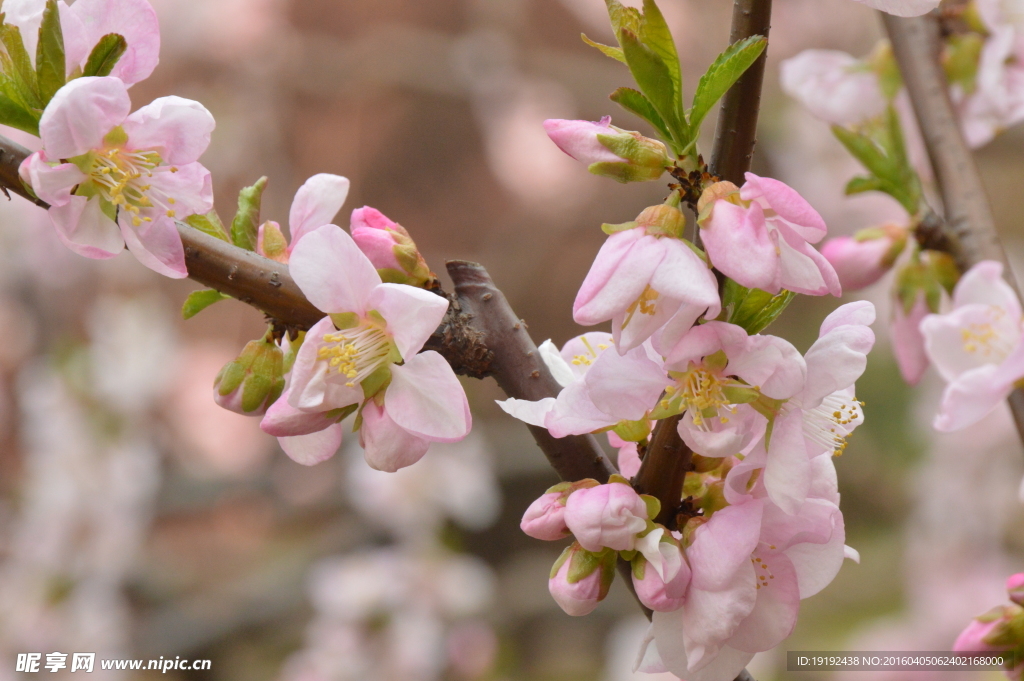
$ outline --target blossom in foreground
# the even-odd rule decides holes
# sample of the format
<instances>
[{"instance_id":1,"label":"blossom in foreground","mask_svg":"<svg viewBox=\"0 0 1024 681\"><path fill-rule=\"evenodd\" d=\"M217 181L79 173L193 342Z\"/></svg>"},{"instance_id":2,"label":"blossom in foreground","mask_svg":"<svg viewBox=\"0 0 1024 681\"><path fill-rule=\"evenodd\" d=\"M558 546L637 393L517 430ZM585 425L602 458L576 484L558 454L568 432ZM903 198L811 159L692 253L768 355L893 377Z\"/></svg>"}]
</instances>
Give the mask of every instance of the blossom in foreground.
<instances>
[{"instance_id":1,"label":"blossom in foreground","mask_svg":"<svg viewBox=\"0 0 1024 681\"><path fill-rule=\"evenodd\" d=\"M108 75L118 78L129 86L150 76L159 61L160 35L157 14L147 0L78 0L69 6L62 0L58 4L68 75L85 66L92 49L104 35L117 34L125 38L128 47ZM38 36L47 0L7 0L2 4L6 23L18 27L28 55L34 61L37 50Z\"/></svg>"},{"instance_id":2,"label":"blossom in foreground","mask_svg":"<svg viewBox=\"0 0 1024 681\"><path fill-rule=\"evenodd\" d=\"M183 249L174 220L209 211L213 204L211 175L197 160L207 148L216 122L202 104L173 96L160 98L130 114L131 105L125 84L115 77L91 77L76 79L59 90L45 110L39 123L43 149L27 157L19 171L38 197L50 204L49 216L62 243L80 255L96 259L112 258L126 248L144 265L165 276L179 279L187 276Z\"/></svg>"},{"instance_id":3,"label":"blossom in foreground","mask_svg":"<svg viewBox=\"0 0 1024 681\"><path fill-rule=\"evenodd\" d=\"M706 189L700 200L700 233L710 259L716 268L745 287L761 289L777 295L782 289L810 295L842 295L839 279L829 261L812 246L826 236L827 228L822 218L796 191L779 181L769 178L763 178L748 172L742 189L729 182L719 182Z\"/></svg>"},{"instance_id":4,"label":"blossom in foreground","mask_svg":"<svg viewBox=\"0 0 1024 681\"><path fill-rule=\"evenodd\" d=\"M465 393L448 363L436 351L419 352L446 312L449 303L444 298L415 287L382 283L377 271L348 234L333 225L325 225L302 237L289 258L291 273L309 301L329 314L309 330L294 363L288 390L268 411L261 425L265 432L282 438L282 447L294 460L311 466L333 455L341 441L340 419L359 409L358 428L368 464L380 470L393 471L419 461L431 442L453 442L463 439L470 431L471 418Z\"/></svg>"},{"instance_id":5,"label":"blossom in foreground","mask_svg":"<svg viewBox=\"0 0 1024 681\"><path fill-rule=\"evenodd\" d=\"M1024 376L1024 344L1022 340L1022 311L1015 292L1002 278L1003 265L995 261L982 261L965 273L953 290L953 310L947 314L930 314L920 324L928 356L947 383L934 427L941 431L955 431L976 423L1005 400Z\"/></svg>"},{"instance_id":6,"label":"blossom in foreground","mask_svg":"<svg viewBox=\"0 0 1024 681\"><path fill-rule=\"evenodd\" d=\"M645 137L636 132L628 131L612 126L610 116L606 116L598 122L578 120L548 119L544 123L544 128L551 140L566 154L587 165L590 172L612 178L622 182L656 180L671 163L665 145L660 141Z\"/></svg>"},{"instance_id":7,"label":"blossom in foreground","mask_svg":"<svg viewBox=\"0 0 1024 681\"><path fill-rule=\"evenodd\" d=\"M882 92L877 75L871 70L868 64L843 51L811 49L785 60L780 64L780 81L785 93L796 99L816 117L826 122L841 125L858 125L882 114L886 107L886 100Z\"/></svg>"},{"instance_id":8,"label":"blossom in foreground","mask_svg":"<svg viewBox=\"0 0 1024 681\"><path fill-rule=\"evenodd\" d=\"M646 208L636 221L612 227L615 231L600 249L574 301L573 318L578 323L587 327L611 320L614 340L619 353L624 353L640 345L656 333L655 346L672 344L703 314L710 318L717 316L720 310L717 281L706 263L681 236L686 219L677 207L668 204Z\"/></svg>"},{"instance_id":9,"label":"blossom in foreground","mask_svg":"<svg viewBox=\"0 0 1024 681\"><path fill-rule=\"evenodd\" d=\"M894 15L904 17L919 16L927 13L938 7L942 0L855 0L874 9Z\"/></svg>"},{"instance_id":10,"label":"blossom in foreground","mask_svg":"<svg viewBox=\"0 0 1024 681\"><path fill-rule=\"evenodd\" d=\"M1008 656L1016 664L1012 667L1003 667L1007 678L1019 681L1024 675L1024 663L1020 659L1019 655L1024 645L1024 610L1021 606L1021 589L1024 584L1024 573L1018 573L1009 577L1006 584L1012 604L998 606L972 620L957 638L952 647L953 651L966 653L970 652L985 653L1008 652L1012 651L1016 654Z\"/></svg>"},{"instance_id":11,"label":"blossom in foreground","mask_svg":"<svg viewBox=\"0 0 1024 681\"><path fill-rule=\"evenodd\" d=\"M289 219L290 243L285 237L278 222L268 220L259 227L257 238L256 251L266 257L279 262L287 263L294 248L301 238L322 226L331 224L347 197L350 185L349 180L342 176L323 173L310 177L297 191L290 208Z\"/></svg>"}]
</instances>

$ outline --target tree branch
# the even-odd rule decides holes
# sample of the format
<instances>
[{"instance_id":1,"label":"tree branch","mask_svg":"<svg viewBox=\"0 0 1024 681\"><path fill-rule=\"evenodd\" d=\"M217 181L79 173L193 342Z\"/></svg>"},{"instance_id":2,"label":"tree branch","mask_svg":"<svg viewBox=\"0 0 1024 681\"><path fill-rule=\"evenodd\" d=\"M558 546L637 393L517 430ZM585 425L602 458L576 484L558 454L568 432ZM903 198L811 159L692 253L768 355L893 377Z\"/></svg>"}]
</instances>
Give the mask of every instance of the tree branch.
<instances>
[{"instance_id":1,"label":"tree branch","mask_svg":"<svg viewBox=\"0 0 1024 681\"><path fill-rule=\"evenodd\" d=\"M939 58L941 44L939 18L934 16L901 18L882 13L882 17L914 109L939 187L945 210L944 235L952 245L950 252L963 272L984 259L1003 262L1005 280L1021 295L996 230L994 218L972 154L963 137L950 99L948 86ZM1018 432L1024 442L1024 392L1017 388L1007 400Z\"/></svg>"}]
</instances>

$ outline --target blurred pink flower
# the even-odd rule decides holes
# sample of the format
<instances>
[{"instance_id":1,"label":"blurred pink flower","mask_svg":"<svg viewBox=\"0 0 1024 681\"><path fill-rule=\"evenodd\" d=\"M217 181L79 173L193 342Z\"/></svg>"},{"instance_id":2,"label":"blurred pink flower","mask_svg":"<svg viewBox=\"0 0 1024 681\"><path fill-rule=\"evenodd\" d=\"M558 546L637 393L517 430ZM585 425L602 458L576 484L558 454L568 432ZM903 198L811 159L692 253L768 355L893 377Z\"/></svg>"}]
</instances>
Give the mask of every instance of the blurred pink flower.
<instances>
[{"instance_id":1,"label":"blurred pink flower","mask_svg":"<svg viewBox=\"0 0 1024 681\"><path fill-rule=\"evenodd\" d=\"M796 99L814 115L825 122L841 125L855 125L863 123L883 113L886 106L886 101L881 91L877 76L866 63L844 52L833 50L805 50L797 55L782 62L780 66L780 81L785 92Z\"/></svg>"},{"instance_id":2,"label":"blurred pink flower","mask_svg":"<svg viewBox=\"0 0 1024 681\"><path fill-rule=\"evenodd\" d=\"M863 230L853 237L842 236L831 239L822 246L821 253L835 269L843 290L851 291L866 287L877 281L890 270L896 258L906 244L906 229L891 224L883 227Z\"/></svg>"},{"instance_id":3,"label":"blurred pink flower","mask_svg":"<svg viewBox=\"0 0 1024 681\"><path fill-rule=\"evenodd\" d=\"M938 7L941 0L856 0L874 9L894 15L904 17L919 16L925 14Z\"/></svg>"},{"instance_id":4,"label":"blurred pink flower","mask_svg":"<svg viewBox=\"0 0 1024 681\"><path fill-rule=\"evenodd\" d=\"M925 339L920 330L921 321L931 313L926 301L924 291L920 291L917 296L909 313L905 312L902 304L898 298L893 298L893 311L890 329L893 347L893 352L903 378L911 386L916 385L920 380L929 366L929 360L925 348Z\"/></svg>"}]
</instances>

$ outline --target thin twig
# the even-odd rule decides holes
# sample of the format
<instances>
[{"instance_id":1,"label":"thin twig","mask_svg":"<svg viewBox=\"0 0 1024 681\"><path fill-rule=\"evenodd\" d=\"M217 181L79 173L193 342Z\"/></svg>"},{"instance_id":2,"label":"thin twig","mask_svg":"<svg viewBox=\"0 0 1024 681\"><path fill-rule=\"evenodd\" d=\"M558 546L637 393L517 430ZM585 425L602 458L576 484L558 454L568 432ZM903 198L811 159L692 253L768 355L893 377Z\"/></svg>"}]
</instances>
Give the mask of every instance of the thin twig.
<instances>
[{"instance_id":1,"label":"thin twig","mask_svg":"<svg viewBox=\"0 0 1024 681\"><path fill-rule=\"evenodd\" d=\"M1021 295L997 233L994 219L986 193L971 152L963 138L950 98L944 71L939 61L940 39L939 19L935 15L904 19L882 13L883 23L887 31L916 115L939 187L945 211L944 232L954 246L951 252L962 272L983 260L994 260L1003 263L1005 280ZM1019 435L1024 441L1024 392L1017 388L1007 400Z\"/></svg>"}]
</instances>

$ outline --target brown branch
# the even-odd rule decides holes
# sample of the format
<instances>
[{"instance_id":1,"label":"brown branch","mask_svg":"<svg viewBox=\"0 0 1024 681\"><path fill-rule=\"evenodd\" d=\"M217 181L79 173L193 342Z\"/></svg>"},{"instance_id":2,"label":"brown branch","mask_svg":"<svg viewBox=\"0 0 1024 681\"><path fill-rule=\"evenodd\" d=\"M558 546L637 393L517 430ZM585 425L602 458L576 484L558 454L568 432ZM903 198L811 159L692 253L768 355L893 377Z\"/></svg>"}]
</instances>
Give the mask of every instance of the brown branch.
<instances>
[{"instance_id":1,"label":"brown branch","mask_svg":"<svg viewBox=\"0 0 1024 681\"><path fill-rule=\"evenodd\" d=\"M882 13L883 23L887 31L916 115L939 187L945 211L945 235L954 246L951 252L962 272L983 260L995 260L1004 264L1004 277L1020 296L1016 281L997 233L994 219L983 184L972 154L962 135L949 94L949 89L939 58L941 44L939 20L935 15L904 19ZM1020 437L1024 441L1024 392L1017 388L1010 396L1008 402Z\"/></svg>"}]
</instances>

